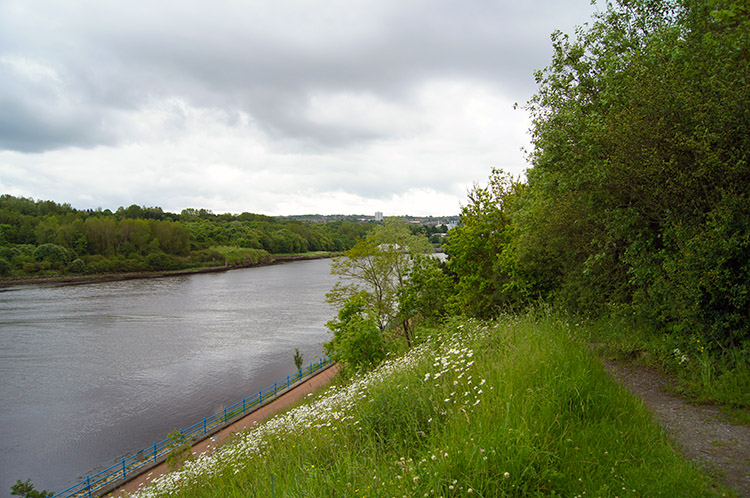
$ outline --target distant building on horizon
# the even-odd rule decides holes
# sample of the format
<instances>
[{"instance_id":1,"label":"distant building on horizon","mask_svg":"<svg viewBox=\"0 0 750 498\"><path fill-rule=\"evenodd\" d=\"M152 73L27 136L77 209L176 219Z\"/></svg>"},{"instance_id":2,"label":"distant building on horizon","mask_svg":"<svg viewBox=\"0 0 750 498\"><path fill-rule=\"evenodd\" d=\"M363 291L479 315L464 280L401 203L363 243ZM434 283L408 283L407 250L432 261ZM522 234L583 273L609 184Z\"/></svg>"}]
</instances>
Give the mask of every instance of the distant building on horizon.
<instances>
[{"instance_id":1,"label":"distant building on horizon","mask_svg":"<svg viewBox=\"0 0 750 498\"><path fill-rule=\"evenodd\" d=\"M375 220L376 222L380 222L383 221L383 213L379 211L375 212Z\"/></svg>"}]
</instances>

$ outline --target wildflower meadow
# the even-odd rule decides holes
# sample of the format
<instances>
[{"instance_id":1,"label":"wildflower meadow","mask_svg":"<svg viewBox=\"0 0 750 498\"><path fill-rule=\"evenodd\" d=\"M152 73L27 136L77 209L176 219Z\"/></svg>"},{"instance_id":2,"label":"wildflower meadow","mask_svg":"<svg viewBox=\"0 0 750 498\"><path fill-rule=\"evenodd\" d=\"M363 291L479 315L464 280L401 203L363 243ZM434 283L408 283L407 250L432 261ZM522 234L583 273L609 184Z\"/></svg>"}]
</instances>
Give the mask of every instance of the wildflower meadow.
<instances>
[{"instance_id":1,"label":"wildflower meadow","mask_svg":"<svg viewBox=\"0 0 750 498\"><path fill-rule=\"evenodd\" d=\"M204 497L464 497L556 496L587 497L723 496L693 465L680 457L643 406L606 375L592 351L574 338L569 325L556 318L534 315L503 318L493 322L452 321L439 328L419 331L419 343L400 356L387 359L371 372L333 385L294 408L238 435L232 442L184 464L180 470L166 475L135 495L139 498L169 496Z\"/></svg>"}]
</instances>

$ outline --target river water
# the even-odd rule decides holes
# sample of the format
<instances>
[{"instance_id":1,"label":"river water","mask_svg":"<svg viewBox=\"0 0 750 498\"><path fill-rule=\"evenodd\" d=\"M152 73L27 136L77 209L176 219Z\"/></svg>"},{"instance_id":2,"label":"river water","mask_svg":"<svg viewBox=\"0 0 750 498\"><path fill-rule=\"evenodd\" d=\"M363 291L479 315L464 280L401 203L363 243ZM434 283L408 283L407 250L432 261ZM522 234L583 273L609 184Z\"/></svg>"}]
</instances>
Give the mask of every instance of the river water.
<instances>
[{"instance_id":1,"label":"river water","mask_svg":"<svg viewBox=\"0 0 750 498\"><path fill-rule=\"evenodd\" d=\"M305 366L322 354L322 343L330 339L325 324L335 313L323 299L335 282L328 260L313 260L218 273L66 286L27 286L0 290L0 496L8 496L15 480L31 478L36 488L58 492L130 454L160 440L176 428L187 427L294 372L294 347L304 354Z\"/></svg>"}]
</instances>

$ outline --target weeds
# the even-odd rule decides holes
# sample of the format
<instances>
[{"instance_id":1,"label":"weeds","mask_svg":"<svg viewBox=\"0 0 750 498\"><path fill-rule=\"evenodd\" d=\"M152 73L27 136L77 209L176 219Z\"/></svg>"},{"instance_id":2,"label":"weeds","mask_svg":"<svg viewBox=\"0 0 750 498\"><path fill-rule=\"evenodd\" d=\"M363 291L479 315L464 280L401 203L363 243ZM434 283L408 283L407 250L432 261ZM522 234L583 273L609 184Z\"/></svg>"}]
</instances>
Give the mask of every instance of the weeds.
<instances>
[{"instance_id":1,"label":"weeds","mask_svg":"<svg viewBox=\"0 0 750 498\"><path fill-rule=\"evenodd\" d=\"M716 404L740 423L750 424L750 344L735 350L727 350L715 345L704 344L697 336L681 337L655 332L637 323L612 317L608 317L593 322L573 324L577 336L584 340L599 344L603 353L609 356L630 361L636 361L659 369L675 380L675 389L695 402Z\"/></svg>"},{"instance_id":2,"label":"weeds","mask_svg":"<svg viewBox=\"0 0 750 498\"><path fill-rule=\"evenodd\" d=\"M192 446L191 441L184 436L181 430L176 430L169 434L168 437L171 449L166 460L167 467L171 470L178 470L187 462L195 460L192 451Z\"/></svg>"},{"instance_id":3,"label":"weeds","mask_svg":"<svg viewBox=\"0 0 750 498\"><path fill-rule=\"evenodd\" d=\"M164 476L138 495L144 498L171 495L196 497L223 496L329 497L423 497L600 496L618 497L655 496L717 496L709 480L676 453L644 407L607 376L586 344L575 340L570 326L552 317L507 317L494 323L452 321L442 329L422 332L422 343L397 358L387 360L373 371L346 384L332 386L325 393L237 437L234 442L183 466L182 470Z\"/></svg>"}]
</instances>

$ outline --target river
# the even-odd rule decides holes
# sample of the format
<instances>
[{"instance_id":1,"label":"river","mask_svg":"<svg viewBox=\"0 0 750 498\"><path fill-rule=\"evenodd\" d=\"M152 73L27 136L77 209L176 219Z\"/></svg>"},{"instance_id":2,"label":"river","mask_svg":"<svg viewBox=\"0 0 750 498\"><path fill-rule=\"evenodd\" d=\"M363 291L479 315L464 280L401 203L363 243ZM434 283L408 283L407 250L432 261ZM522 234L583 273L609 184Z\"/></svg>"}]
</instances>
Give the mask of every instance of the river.
<instances>
[{"instance_id":1,"label":"river","mask_svg":"<svg viewBox=\"0 0 750 498\"><path fill-rule=\"evenodd\" d=\"M294 347L303 353L305 366L323 354L321 344L330 339L325 324L335 313L323 299L335 282L328 260L313 260L217 273L65 286L24 286L0 290L0 496L7 496L16 480L31 478L36 488L59 492L92 473L163 438L176 428L186 427L294 372Z\"/></svg>"}]
</instances>

